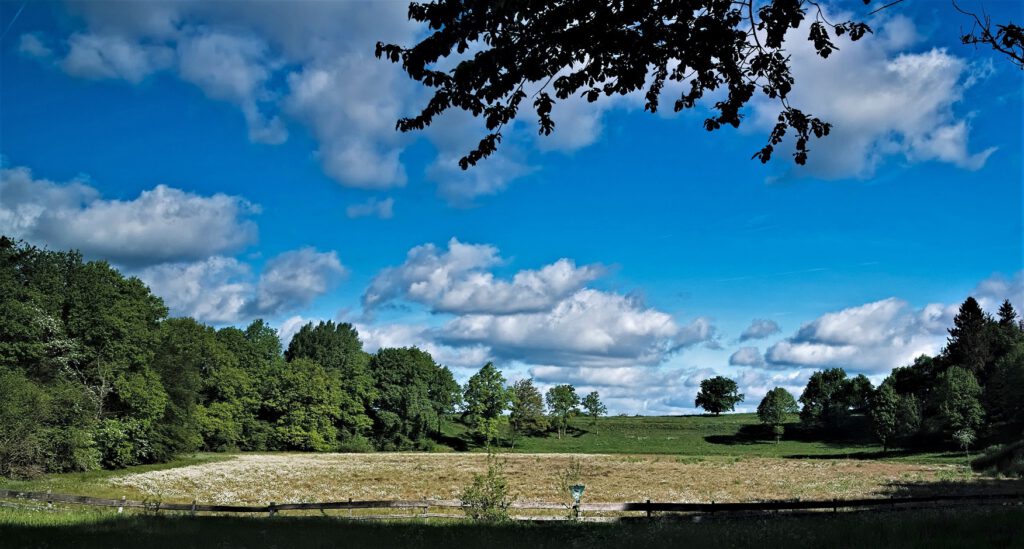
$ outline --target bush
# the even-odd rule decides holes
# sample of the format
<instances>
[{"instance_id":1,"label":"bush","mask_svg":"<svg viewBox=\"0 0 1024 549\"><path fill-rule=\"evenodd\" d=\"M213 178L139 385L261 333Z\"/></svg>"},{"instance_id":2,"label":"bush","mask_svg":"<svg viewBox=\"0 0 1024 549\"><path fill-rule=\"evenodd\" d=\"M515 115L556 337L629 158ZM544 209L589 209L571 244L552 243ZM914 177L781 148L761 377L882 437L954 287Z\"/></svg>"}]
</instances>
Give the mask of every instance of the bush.
<instances>
[{"instance_id":1,"label":"bush","mask_svg":"<svg viewBox=\"0 0 1024 549\"><path fill-rule=\"evenodd\" d=\"M152 450L149 439L149 432L148 425L141 421L132 419L121 420L111 419L106 419L101 422L96 431L95 438L103 467L113 469L145 463L152 460Z\"/></svg>"},{"instance_id":2,"label":"bush","mask_svg":"<svg viewBox=\"0 0 1024 549\"><path fill-rule=\"evenodd\" d=\"M1014 477L1024 477L1024 440L1011 444L994 446L987 449L983 454L972 461L971 466L974 471L982 471Z\"/></svg>"},{"instance_id":3,"label":"bush","mask_svg":"<svg viewBox=\"0 0 1024 549\"><path fill-rule=\"evenodd\" d=\"M462 493L460 497L467 516L474 520L495 523L509 520L508 509L513 500L509 490L505 470L505 460L498 458L494 453L487 453L487 474L474 474L473 481Z\"/></svg>"}]
</instances>

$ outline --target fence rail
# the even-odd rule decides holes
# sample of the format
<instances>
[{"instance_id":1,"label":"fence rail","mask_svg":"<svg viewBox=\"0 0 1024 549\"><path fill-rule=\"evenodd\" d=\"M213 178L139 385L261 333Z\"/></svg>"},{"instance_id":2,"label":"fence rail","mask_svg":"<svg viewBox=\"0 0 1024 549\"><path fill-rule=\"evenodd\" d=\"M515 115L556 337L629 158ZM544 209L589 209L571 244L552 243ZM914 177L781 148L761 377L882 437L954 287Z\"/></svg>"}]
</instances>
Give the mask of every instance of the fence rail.
<instances>
[{"instance_id":1,"label":"fence rail","mask_svg":"<svg viewBox=\"0 0 1024 549\"><path fill-rule=\"evenodd\" d=\"M125 498L111 499L43 492L31 492L0 489L0 499L14 499L40 501L48 504L61 503L108 507L117 507L119 512L126 508L134 508L152 511L180 511L192 513L264 513L273 516L282 511L310 511L376 509L408 509L420 511L412 515L364 515L359 518L453 518L461 515L438 513L429 513L429 509L462 508L463 502L456 500L415 500L345 501L310 503L271 503L267 505L229 505L129 500ZM661 502L581 503L578 510L593 513L628 512L646 513L649 518L654 513L690 513L695 514L770 511L792 511L858 509L944 503L963 504L1001 502L1024 503L1024 494L973 494L969 495L950 495L805 501L800 500L780 501L715 503L673 503ZM571 506L560 503L523 501L511 503L510 508L521 510L548 510L569 511ZM516 516L512 518L526 520L552 519L544 516Z\"/></svg>"}]
</instances>

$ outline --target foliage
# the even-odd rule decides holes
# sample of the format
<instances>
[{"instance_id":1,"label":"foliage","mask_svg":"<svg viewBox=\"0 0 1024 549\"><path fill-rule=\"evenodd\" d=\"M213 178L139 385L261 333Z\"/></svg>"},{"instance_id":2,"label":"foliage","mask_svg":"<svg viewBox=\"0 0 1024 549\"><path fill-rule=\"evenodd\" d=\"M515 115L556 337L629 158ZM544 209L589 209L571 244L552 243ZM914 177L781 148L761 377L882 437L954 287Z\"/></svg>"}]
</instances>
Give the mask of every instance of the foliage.
<instances>
[{"instance_id":1,"label":"foliage","mask_svg":"<svg viewBox=\"0 0 1024 549\"><path fill-rule=\"evenodd\" d=\"M959 367L951 367L938 376L936 389L933 396L938 414L934 419L934 429L945 433L952 434L964 429L975 431L981 426L983 419L983 411L980 400L982 390L975 377L970 371Z\"/></svg>"},{"instance_id":2,"label":"foliage","mask_svg":"<svg viewBox=\"0 0 1024 549\"><path fill-rule=\"evenodd\" d=\"M883 450L887 450L893 439L897 436L900 406L900 399L890 382L884 382L880 386L873 397L870 408L870 415L875 433L883 446Z\"/></svg>"},{"instance_id":3,"label":"foliage","mask_svg":"<svg viewBox=\"0 0 1024 549\"><path fill-rule=\"evenodd\" d=\"M340 415L342 396L338 372L329 371L318 363L303 357L289 362L277 364L271 373L265 405L272 428L272 442L278 450L329 451L337 449L340 435L335 424Z\"/></svg>"},{"instance_id":4,"label":"foliage","mask_svg":"<svg viewBox=\"0 0 1024 549\"><path fill-rule=\"evenodd\" d=\"M972 297L968 297L960 307L953 320L954 326L948 330L949 335L943 356L947 364L967 369L978 379L985 379L994 357L992 352L993 338L993 332L991 326L994 322L990 315L984 312L977 301Z\"/></svg>"},{"instance_id":5,"label":"foliage","mask_svg":"<svg viewBox=\"0 0 1024 549\"><path fill-rule=\"evenodd\" d=\"M429 435L433 426L437 425L437 410L431 398L430 387L438 375L439 366L435 364L430 354L416 348L381 349L370 359L370 370L374 378L376 398L371 409L374 422L374 432L380 448L393 450L422 449L428 448Z\"/></svg>"},{"instance_id":6,"label":"foliage","mask_svg":"<svg viewBox=\"0 0 1024 549\"><path fill-rule=\"evenodd\" d=\"M598 391L592 391L582 399L581 404L585 415L592 419L590 424L597 430L597 419L607 414L607 408L601 400ZM598 430L595 434L599 434Z\"/></svg>"},{"instance_id":7,"label":"foliage","mask_svg":"<svg viewBox=\"0 0 1024 549\"><path fill-rule=\"evenodd\" d=\"M464 389L465 413L475 428L477 436L489 444L498 437L499 427L499 419L508 406L511 396L505 385L505 379L499 370L492 363L488 362L475 374L468 381Z\"/></svg>"},{"instance_id":8,"label":"foliage","mask_svg":"<svg viewBox=\"0 0 1024 549\"><path fill-rule=\"evenodd\" d=\"M531 379L522 379L513 383L510 389L510 404L508 420L512 437L513 447L518 436L525 436L542 433L547 430L549 424L544 412L544 405L541 393L534 385Z\"/></svg>"},{"instance_id":9,"label":"foliage","mask_svg":"<svg viewBox=\"0 0 1024 549\"><path fill-rule=\"evenodd\" d=\"M797 27L813 13L807 37L820 57L826 58L839 47L832 40L844 36L855 42L872 31L865 23L852 21L830 23L815 2L807 0L772 0L755 7L755 1L703 0L681 3L652 0L624 3L581 3L564 0L545 3L436 0L429 3L410 3L409 18L426 25L430 32L414 47L377 43L376 55L400 65L413 78L435 92L419 115L397 121L400 131L423 130L447 110L456 108L484 118L488 134L459 163L463 170L492 154L503 137L502 128L513 123L524 100L531 99L541 134L548 135L556 128L551 114L556 103L580 96L593 103L603 97L644 92L645 110L656 112L669 84L677 96L672 108L676 111L694 108L708 94L717 98L703 126L710 131L726 126L739 127L743 108L759 94L779 103L780 113L767 145L753 156L766 163L790 129L795 133L794 161L805 164L810 138L827 136L832 126L792 106L787 99L795 84L786 45L787 31Z\"/></svg>"},{"instance_id":10,"label":"foliage","mask_svg":"<svg viewBox=\"0 0 1024 549\"><path fill-rule=\"evenodd\" d=\"M695 400L695 405L717 416L722 412L734 410L736 404L743 401L744 395L738 392L738 387L735 381L722 376L717 376L713 378L702 380L700 384L700 389Z\"/></svg>"},{"instance_id":11,"label":"foliage","mask_svg":"<svg viewBox=\"0 0 1024 549\"><path fill-rule=\"evenodd\" d=\"M572 494L572 486L583 483L583 464L581 459L576 456L571 456L565 468L559 471L556 477L556 483L557 493L563 496L567 506L571 506L574 502Z\"/></svg>"},{"instance_id":12,"label":"foliage","mask_svg":"<svg viewBox=\"0 0 1024 549\"><path fill-rule=\"evenodd\" d=\"M852 398L853 394L851 382L842 368L833 368L822 371L814 372L811 376L806 387L799 400L802 405L800 417L805 426L818 429L822 428L833 429L838 429L849 416L853 405Z\"/></svg>"},{"instance_id":13,"label":"foliage","mask_svg":"<svg viewBox=\"0 0 1024 549\"><path fill-rule=\"evenodd\" d=\"M466 514L470 519L492 523L503 522L509 519L508 510L515 497L510 491L505 471L505 460L490 452L487 457L487 470L485 474L474 473L472 483L463 490L460 496Z\"/></svg>"},{"instance_id":14,"label":"foliage","mask_svg":"<svg viewBox=\"0 0 1024 549\"><path fill-rule=\"evenodd\" d=\"M564 436L569 424L569 418L573 416L579 412L580 399L572 385L568 384L562 384L551 387L545 395L545 402L556 426L559 439Z\"/></svg>"},{"instance_id":15,"label":"foliage","mask_svg":"<svg viewBox=\"0 0 1024 549\"><path fill-rule=\"evenodd\" d=\"M782 387L776 387L766 393L757 409L757 416L762 423L771 427L777 445L784 432L784 425L789 416L798 412L798 406L792 394Z\"/></svg>"}]
</instances>

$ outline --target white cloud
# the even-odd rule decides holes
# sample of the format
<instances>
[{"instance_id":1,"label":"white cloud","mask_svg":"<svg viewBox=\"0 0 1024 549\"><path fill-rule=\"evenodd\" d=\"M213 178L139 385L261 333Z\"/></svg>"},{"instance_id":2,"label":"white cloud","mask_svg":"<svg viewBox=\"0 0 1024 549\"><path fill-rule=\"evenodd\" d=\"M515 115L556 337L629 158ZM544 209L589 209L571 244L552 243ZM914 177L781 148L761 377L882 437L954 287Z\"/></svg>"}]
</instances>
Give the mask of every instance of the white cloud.
<instances>
[{"instance_id":1,"label":"white cloud","mask_svg":"<svg viewBox=\"0 0 1024 549\"><path fill-rule=\"evenodd\" d=\"M454 368L474 371L493 359L490 349L485 345L451 346L435 342L433 329L426 326L396 323L377 326L365 324L356 324L365 351L373 353L382 348L405 347L415 346L431 354L435 362Z\"/></svg>"},{"instance_id":2,"label":"white cloud","mask_svg":"<svg viewBox=\"0 0 1024 549\"><path fill-rule=\"evenodd\" d=\"M1008 298L1020 316L1024 311L1024 270L1020 270L1009 277L996 273L978 284L971 295L975 297L986 311L995 314L1002 302Z\"/></svg>"},{"instance_id":3,"label":"white cloud","mask_svg":"<svg viewBox=\"0 0 1024 549\"><path fill-rule=\"evenodd\" d=\"M33 57L44 59L50 58L53 54L52 49L44 43L43 39L37 34L33 33L27 33L20 36L19 42L18 51L23 54Z\"/></svg>"},{"instance_id":4,"label":"white cloud","mask_svg":"<svg viewBox=\"0 0 1024 549\"><path fill-rule=\"evenodd\" d=\"M33 177L30 169L19 167L0 170L0 232L59 249L79 248L86 256L103 258L120 265L135 266L172 261L198 260L228 251L236 251L256 240L256 225L246 217L258 211L257 207L238 197L221 194L202 196L162 185L141 193L137 198L130 200L102 199L95 189L77 179L63 184Z\"/></svg>"},{"instance_id":5,"label":"white cloud","mask_svg":"<svg viewBox=\"0 0 1024 549\"><path fill-rule=\"evenodd\" d=\"M273 99L266 85L272 75L273 61L270 57L268 44L254 36L241 36L213 30L201 29L182 38L177 45L179 60L178 68L182 78L198 86L211 98L231 102L240 107L248 125L250 141L274 144L283 143L287 138L287 131L279 117L275 116L266 117L260 110L260 103Z\"/></svg>"},{"instance_id":6,"label":"white cloud","mask_svg":"<svg viewBox=\"0 0 1024 549\"><path fill-rule=\"evenodd\" d=\"M916 29L907 18L899 17L875 22L880 36L870 36L856 43L840 39L840 48L826 60L818 58L806 37L808 23L786 34L796 83L788 103L834 124L831 135L812 142L809 163L793 172L827 178L870 177L881 162L889 156L902 156L907 162L940 161L971 170L980 169L995 148L971 153L968 145L969 122L954 109L970 85L978 78L980 69L970 66L962 59L942 49L913 52L905 51L917 37ZM773 126L780 108L779 103L760 98L754 101L754 126L762 131ZM783 157L788 151L780 150L778 154Z\"/></svg>"},{"instance_id":7,"label":"white cloud","mask_svg":"<svg viewBox=\"0 0 1024 549\"><path fill-rule=\"evenodd\" d=\"M801 327L795 335L770 347L765 355L768 365L773 367L802 366L815 368L844 367L853 371L869 373L883 373L894 367L905 365L921 354L933 354L939 351L945 341L946 329L951 323L956 307L932 304L915 311L904 301L894 298L890 298L822 315Z\"/></svg>"},{"instance_id":8,"label":"white cloud","mask_svg":"<svg viewBox=\"0 0 1024 549\"><path fill-rule=\"evenodd\" d=\"M190 316L202 321L217 324L235 323L263 316L285 314L309 305L314 299L328 292L345 272L334 252L320 253L308 247L283 253L267 261L258 280L253 274L249 265L230 257L215 256L196 262L166 263L145 268L135 273L157 295L163 298L173 315Z\"/></svg>"},{"instance_id":9,"label":"white cloud","mask_svg":"<svg viewBox=\"0 0 1024 549\"><path fill-rule=\"evenodd\" d=\"M681 328L670 315L645 306L634 298L590 289L582 289L555 305L550 311L502 315L469 314L451 320L442 329L442 341L459 344L488 344L500 357L538 364L612 366L628 364L659 364L673 350L709 340L713 333L702 318L687 326Z\"/></svg>"},{"instance_id":10,"label":"white cloud","mask_svg":"<svg viewBox=\"0 0 1024 549\"><path fill-rule=\"evenodd\" d=\"M393 216L393 211L394 199L389 197L383 200L379 200L372 196L367 202L349 205L346 209L346 215L350 218L373 216L383 219L391 219Z\"/></svg>"},{"instance_id":11,"label":"white cloud","mask_svg":"<svg viewBox=\"0 0 1024 549\"><path fill-rule=\"evenodd\" d=\"M295 315L284 320L280 325L277 331L278 336L284 348L287 349L293 337L301 328L303 326L312 320L303 317L299 315Z\"/></svg>"},{"instance_id":12,"label":"white cloud","mask_svg":"<svg viewBox=\"0 0 1024 549\"><path fill-rule=\"evenodd\" d=\"M764 358L757 347L741 347L729 357L729 365L744 366L764 366Z\"/></svg>"},{"instance_id":13,"label":"white cloud","mask_svg":"<svg viewBox=\"0 0 1024 549\"><path fill-rule=\"evenodd\" d=\"M260 279L256 299L253 305L254 315L274 314L307 306L317 297L324 294L345 274L345 270L341 264L335 252L319 252L309 247L285 252L268 261L264 267Z\"/></svg>"},{"instance_id":14,"label":"white cloud","mask_svg":"<svg viewBox=\"0 0 1024 549\"><path fill-rule=\"evenodd\" d=\"M751 323L742 333L739 339L742 342L754 339L761 339L775 334L781 331L779 326L775 321L764 319L754 319Z\"/></svg>"},{"instance_id":15,"label":"white cloud","mask_svg":"<svg viewBox=\"0 0 1024 549\"><path fill-rule=\"evenodd\" d=\"M563 258L538 270L520 270L509 280L498 279L488 270L502 262L497 249L488 245L465 244L452 237L445 252L431 244L418 246L410 250L404 263L400 266L386 269L375 277L363 298L364 307L368 310L396 299L403 299L424 304L437 312L460 313L508 314L546 310L602 274L603 270L600 266L592 265L577 267L573 261Z\"/></svg>"},{"instance_id":16,"label":"white cloud","mask_svg":"<svg viewBox=\"0 0 1024 549\"><path fill-rule=\"evenodd\" d=\"M91 79L123 79L133 83L138 83L154 72L171 66L174 61L174 51L164 46L142 44L118 35L76 34L70 36L68 40L68 52L61 62L61 67L70 74Z\"/></svg>"}]
</instances>

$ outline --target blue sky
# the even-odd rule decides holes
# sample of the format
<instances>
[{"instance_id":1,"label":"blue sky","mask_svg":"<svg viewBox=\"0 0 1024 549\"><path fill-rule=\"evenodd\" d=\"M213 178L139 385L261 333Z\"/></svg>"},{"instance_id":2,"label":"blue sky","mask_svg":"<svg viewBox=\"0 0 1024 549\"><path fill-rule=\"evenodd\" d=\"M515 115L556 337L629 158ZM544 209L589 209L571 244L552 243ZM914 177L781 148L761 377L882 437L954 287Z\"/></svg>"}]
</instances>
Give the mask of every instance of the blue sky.
<instances>
[{"instance_id":1,"label":"blue sky","mask_svg":"<svg viewBox=\"0 0 1024 549\"><path fill-rule=\"evenodd\" d=\"M394 67L371 57L376 39L411 44L424 31L406 21L402 2L186 3L0 2L0 156L0 231L50 248L78 248L142 278L178 313L223 326L265 317L288 337L305 320L334 319L357 323L369 351L381 345L419 345L465 378L488 359L500 364L509 379L532 375L543 386L563 382L602 392L614 412L677 413L690 411L698 379L716 373L735 376L753 408L764 391L779 384L797 392L812 370L838 365L879 378L917 353L938 351L957 303L975 293L989 309L1004 297L1024 306L1022 72L998 57L957 43L962 20L946 2L907 1L871 19L877 33L821 62L801 40L793 41L797 105L836 124L834 134L813 145L809 166L794 166L784 151L765 167L749 158L763 144L777 108L755 100L739 130L703 131L704 107L683 114L646 114L636 96L591 105L579 100L555 108L556 133L538 138L531 115L512 128L497 156L465 174L454 163L482 133L478 122L453 113L422 134L398 135L393 121L423 105L426 93ZM994 19L1023 19L1018 2L985 2ZM865 13L860 1L831 3L830 15Z\"/></svg>"}]
</instances>

